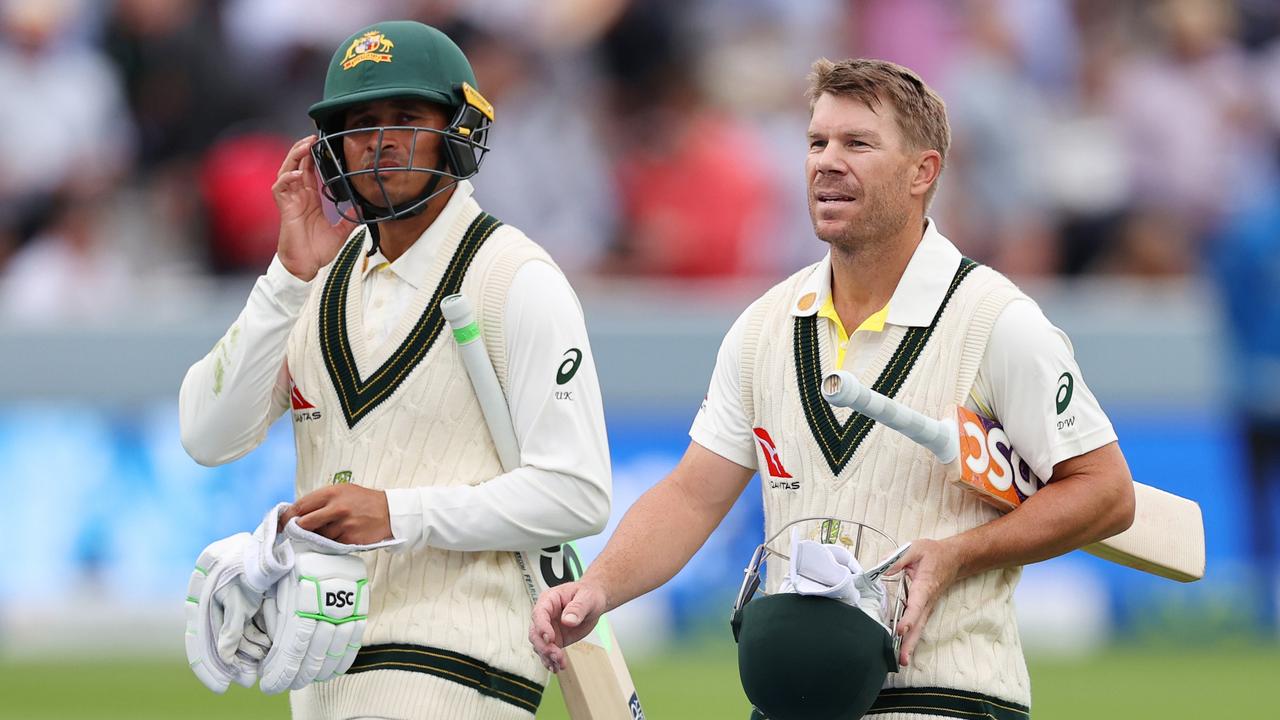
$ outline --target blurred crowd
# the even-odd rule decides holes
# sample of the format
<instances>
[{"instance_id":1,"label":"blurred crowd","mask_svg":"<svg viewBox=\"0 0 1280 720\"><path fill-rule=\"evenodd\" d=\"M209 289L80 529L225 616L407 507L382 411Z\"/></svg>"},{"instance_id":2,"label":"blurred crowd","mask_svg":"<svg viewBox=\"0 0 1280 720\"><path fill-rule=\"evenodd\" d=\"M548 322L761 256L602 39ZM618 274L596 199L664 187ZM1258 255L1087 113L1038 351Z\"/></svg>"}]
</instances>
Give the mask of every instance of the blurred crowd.
<instances>
[{"instance_id":1,"label":"blurred crowd","mask_svg":"<svg viewBox=\"0 0 1280 720\"><path fill-rule=\"evenodd\" d=\"M657 276L690 279L784 276L823 254L809 227L803 183L806 73L815 57L873 56L915 68L947 101L954 140L931 216L965 253L1016 277L1109 273L1182 277L1239 262L1240 247L1275 258L1280 228L1280 4L1272 0L366 0L0 0L0 315L32 321L110 313L140 279L260 273L274 252L277 218L269 189L288 146L313 130L304 110L321 96L326 63L339 42L362 25L388 18L415 18L442 28L463 45L497 114L489 155L475 183L483 205L545 245L570 274Z\"/></svg>"}]
</instances>

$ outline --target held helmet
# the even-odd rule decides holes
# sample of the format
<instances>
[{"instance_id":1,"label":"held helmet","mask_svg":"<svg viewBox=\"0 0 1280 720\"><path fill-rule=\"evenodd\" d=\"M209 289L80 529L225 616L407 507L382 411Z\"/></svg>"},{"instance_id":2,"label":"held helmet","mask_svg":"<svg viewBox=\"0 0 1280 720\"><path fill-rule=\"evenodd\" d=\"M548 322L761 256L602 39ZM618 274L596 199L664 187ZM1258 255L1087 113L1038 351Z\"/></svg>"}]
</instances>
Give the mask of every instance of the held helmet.
<instances>
[{"instance_id":1,"label":"held helmet","mask_svg":"<svg viewBox=\"0 0 1280 720\"><path fill-rule=\"evenodd\" d=\"M866 574L876 574L888 588L885 604L876 617L842 600L784 591L777 580L768 584L774 591L766 594L760 588L770 565L776 577L784 577L786 565L792 561L789 550L778 540L794 528L805 538L845 547L868 568L896 546L892 539L875 528L849 519L806 518L789 523L756 549L747 567L731 618L731 628L737 642L740 678L745 693L760 716L771 720L852 720L861 719L877 698L889 674L898 670L896 624L906 606L907 589L905 578L900 572L888 577L882 574L893 562L893 553Z\"/></svg>"},{"instance_id":2,"label":"held helmet","mask_svg":"<svg viewBox=\"0 0 1280 720\"><path fill-rule=\"evenodd\" d=\"M337 204L341 215L355 222L374 223L411 217L422 212L429 200L458 182L476 174L488 148L484 142L494 117L493 106L479 93L471 65L457 45L438 29L413 21L393 21L374 24L355 33L338 47L327 70L323 100L311 106L308 112L317 125L318 139L310 149L321 176L324 195ZM394 98L407 98L427 101L447 108L451 122L443 129L391 126L345 130L345 112L364 103ZM372 168L354 170L346 167L342 139L354 133L377 133ZM383 183L386 174L395 172L423 173L432 177L417 197L394 202ZM401 165L381 167L383 135L389 131L411 132L409 158ZM441 135L440 159L434 168L421 166L412 155L420 132ZM358 193L350 180L361 175L372 175L381 195L369 198ZM452 181L440 187L442 178Z\"/></svg>"}]
</instances>

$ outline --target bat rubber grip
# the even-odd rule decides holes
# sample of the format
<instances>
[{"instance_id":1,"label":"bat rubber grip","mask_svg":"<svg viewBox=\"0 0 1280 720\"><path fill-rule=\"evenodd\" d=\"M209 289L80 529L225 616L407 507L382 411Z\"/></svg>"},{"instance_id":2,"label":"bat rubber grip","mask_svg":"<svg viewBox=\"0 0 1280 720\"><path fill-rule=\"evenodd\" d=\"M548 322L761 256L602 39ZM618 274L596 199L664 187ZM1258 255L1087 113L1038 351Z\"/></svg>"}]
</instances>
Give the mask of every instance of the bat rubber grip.
<instances>
[{"instance_id":1,"label":"bat rubber grip","mask_svg":"<svg viewBox=\"0 0 1280 720\"><path fill-rule=\"evenodd\" d=\"M453 294L442 299L439 306L443 316L450 326L459 345L466 345L480 339L480 332L475 320L474 308L470 300L462 294Z\"/></svg>"},{"instance_id":2,"label":"bat rubber grip","mask_svg":"<svg viewBox=\"0 0 1280 720\"><path fill-rule=\"evenodd\" d=\"M944 465L956 460L959 450L959 438L954 426L928 417L863 385L856 377L846 371L834 371L825 378L822 385L822 393L831 405L850 408L906 436L913 441L929 449Z\"/></svg>"}]
</instances>

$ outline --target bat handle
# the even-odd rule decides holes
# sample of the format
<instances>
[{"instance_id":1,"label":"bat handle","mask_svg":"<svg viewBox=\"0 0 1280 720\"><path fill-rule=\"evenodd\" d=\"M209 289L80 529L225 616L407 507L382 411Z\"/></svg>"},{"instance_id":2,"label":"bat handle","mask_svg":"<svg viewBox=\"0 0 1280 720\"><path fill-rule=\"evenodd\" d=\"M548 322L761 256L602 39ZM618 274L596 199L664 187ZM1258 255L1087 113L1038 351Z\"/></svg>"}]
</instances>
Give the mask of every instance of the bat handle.
<instances>
[{"instance_id":1,"label":"bat handle","mask_svg":"<svg viewBox=\"0 0 1280 720\"><path fill-rule=\"evenodd\" d=\"M850 408L902 434L931 451L941 463L948 464L955 460L959 453L959 437L954 423L932 419L864 385L853 374L840 370L828 374L822 384L822 394L832 405Z\"/></svg>"},{"instance_id":2,"label":"bat handle","mask_svg":"<svg viewBox=\"0 0 1280 720\"><path fill-rule=\"evenodd\" d=\"M441 313L452 329L465 370L470 378L504 471L509 471L520 466L520 451L506 399L496 375L475 318L473 305L469 299L460 293L445 297L440 303Z\"/></svg>"},{"instance_id":3,"label":"bat handle","mask_svg":"<svg viewBox=\"0 0 1280 720\"><path fill-rule=\"evenodd\" d=\"M475 321L474 309L470 300L464 295L457 293L448 296L441 300L439 307L443 316L453 331L456 339L460 345L468 344L480 338L478 327Z\"/></svg>"}]
</instances>

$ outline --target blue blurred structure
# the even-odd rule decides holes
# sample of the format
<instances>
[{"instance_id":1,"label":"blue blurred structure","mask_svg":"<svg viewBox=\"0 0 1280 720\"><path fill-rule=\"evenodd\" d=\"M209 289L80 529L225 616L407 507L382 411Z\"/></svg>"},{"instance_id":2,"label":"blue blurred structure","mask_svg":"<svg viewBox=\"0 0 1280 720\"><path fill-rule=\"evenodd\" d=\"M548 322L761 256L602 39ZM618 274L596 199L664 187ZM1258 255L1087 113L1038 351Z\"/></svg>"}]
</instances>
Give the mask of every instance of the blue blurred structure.
<instances>
[{"instance_id":1,"label":"blue blurred structure","mask_svg":"<svg viewBox=\"0 0 1280 720\"><path fill-rule=\"evenodd\" d=\"M87 407L10 407L0 412L0 456L8 459L0 494L17 509L0 528L0 544L28 550L11 556L0 576L0 605L55 602L68 587L89 586L104 605L163 601L181 596L193 559L207 542L253 527L270 504L293 497L293 439L286 423L275 424L262 446L241 460L219 468L202 468L185 456L179 443L173 403L162 403L139 413L120 414ZM1205 609L1241 601L1243 559L1248 556L1245 532L1246 498L1229 479L1239 477L1244 466L1231 423L1207 414L1120 414L1113 417L1135 477L1201 502L1207 528L1208 575L1202 583L1186 587L1076 553L1052 562L1092 572L1106 586L1116 632L1140 637L1167 636L1199 641L1210 631L1241 630ZM672 625L664 630L678 637L724 620L746 559L761 540L762 511L757 480L752 483L711 540L673 581L654 593ZM614 414L609 419L615 474L615 503L610 531L633 500L675 464L687 444L687 419L671 413ZM599 551L602 537L582 544L590 556Z\"/></svg>"},{"instance_id":2,"label":"blue blurred structure","mask_svg":"<svg viewBox=\"0 0 1280 720\"><path fill-rule=\"evenodd\" d=\"M1263 624L1274 629L1278 615L1276 577L1280 569L1280 542L1275 505L1280 496L1280 229L1280 183L1274 182L1250 198L1225 224L1213 246L1210 266L1224 306L1231 361L1228 387L1234 416L1244 447L1240 477L1245 481L1237 485L1252 501L1239 519L1248 530L1248 550L1259 572L1256 596Z\"/></svg>"}]
</instances>

